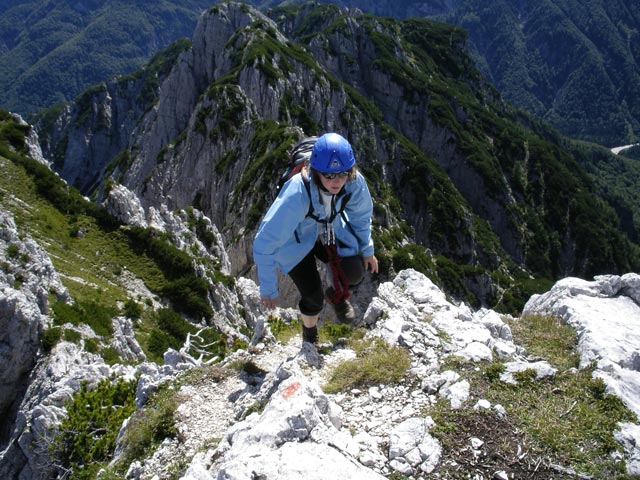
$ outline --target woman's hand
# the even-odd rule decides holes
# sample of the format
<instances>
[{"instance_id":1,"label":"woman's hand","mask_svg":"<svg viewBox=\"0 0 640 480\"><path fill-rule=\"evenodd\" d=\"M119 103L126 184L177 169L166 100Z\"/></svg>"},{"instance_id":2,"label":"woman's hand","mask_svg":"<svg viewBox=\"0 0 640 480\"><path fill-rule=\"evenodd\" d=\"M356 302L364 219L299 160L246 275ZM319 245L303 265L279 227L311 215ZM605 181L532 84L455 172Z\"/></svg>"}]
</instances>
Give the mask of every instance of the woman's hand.
<instances>
[{"instance_id":1,"label":"woman's hand","mask_svg":"<svg viewBox=\"0 0 640 480\"><path fill-rule=\"evenodd\" d=\"M273 309L277 306L278 298L278 297L271 298L269 297L263 297L265 296L261 297L261 302L264 307L268 309Z\"/></svg>"},{"instance_id":2,"label":"woman's hand","mask_svg":"<svg viewBox=\"0 0 640 480\"><path fill-rule=\"evenodd\" d=\"M377 273L378 271L378 261L374 254L370 256L364 257L363 258L363 264L366 271L370 271L372 273Z\"/></svg>"}]
</instances>

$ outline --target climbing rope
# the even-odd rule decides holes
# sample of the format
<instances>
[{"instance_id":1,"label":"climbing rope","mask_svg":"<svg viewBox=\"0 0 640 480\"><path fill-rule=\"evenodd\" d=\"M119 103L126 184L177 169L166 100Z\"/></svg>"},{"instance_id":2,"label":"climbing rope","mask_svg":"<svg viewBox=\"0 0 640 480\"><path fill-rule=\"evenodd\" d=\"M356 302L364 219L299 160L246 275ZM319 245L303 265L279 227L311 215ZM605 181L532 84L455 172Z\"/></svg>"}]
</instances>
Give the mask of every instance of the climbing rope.
<instances>
[{"instance_id":1,"label":"climbing rope","mask_svg":"<svg viewBox=\"0 0 640 480\"><path fill-rule=\"evenodd\" d=\"M323 221L325 230L325 238L324 245L329 265L332 273L333 283L333 292L332 296L326 295L327 300L335 305L346 301L350 297L349 284L348 279L342 267L341 259L338 253L337 248L334 229L332 223L333 219L339 214L335 208L335 196L332 196L330 209L331 214L328 220ZM348 196L343 205L347 202Z\"/></svg>"},{"instance_id":2,"label":"climbing rope","mask_svg":"<svg viewBox=\"0 0 640 480\"><path fill-rule=\"evenodd\" d=\"M332 274L334 290L332 297L327 299L334 304L339 304L349 299L350 293L348 286L349 284L348 279L342 267L340 257L338 253L336 243L325 244L325 249Z\"/></svg>"}]
</instances>

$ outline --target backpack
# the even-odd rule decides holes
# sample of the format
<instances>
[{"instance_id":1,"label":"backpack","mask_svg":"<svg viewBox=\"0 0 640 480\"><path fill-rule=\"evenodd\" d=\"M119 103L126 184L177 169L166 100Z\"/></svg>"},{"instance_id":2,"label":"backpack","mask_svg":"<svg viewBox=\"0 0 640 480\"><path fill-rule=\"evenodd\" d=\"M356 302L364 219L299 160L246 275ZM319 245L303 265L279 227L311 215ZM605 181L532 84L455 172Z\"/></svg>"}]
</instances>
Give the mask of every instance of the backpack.
<instances>
[{"instance_id":1,"label":"backpack","mask_svg":"<svg viewBox=\"0 0 640 480\"><path fill-rule=\"evenodd\" d=\"M303 139L296 144L294 146L289 158L287 167L280 177L276 186L276 191L279 192L285 183L293 176L301 171L310 158L313 147L319 137L316 136L312 136Z\"/></svg>"}]
</instances>

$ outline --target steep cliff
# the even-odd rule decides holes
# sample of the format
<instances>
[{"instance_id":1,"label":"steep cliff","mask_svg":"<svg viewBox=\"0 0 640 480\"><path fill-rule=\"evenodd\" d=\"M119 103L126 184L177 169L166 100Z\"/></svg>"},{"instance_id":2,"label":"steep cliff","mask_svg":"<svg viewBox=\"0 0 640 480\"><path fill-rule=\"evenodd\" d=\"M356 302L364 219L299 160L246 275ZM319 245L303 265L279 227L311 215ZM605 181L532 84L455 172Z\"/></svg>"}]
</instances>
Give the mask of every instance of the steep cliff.
<instances>
[{"instance_id":1,"label":"steep cliff","mask_svg":"<svg viewBox=\"0 0 640 480\"><path fill-rule=\"evenodd\" d=\"M344 474L354 479L470 475L480 478L536 477L558 479L592 475L596 478L623 478L640 473L637 356L640 280L638 274L600 276L593 282L566 278L545 295L533 297L527 305L528 316L517 318L454 303L427 277L413 269L402 270L389 282L380 282L353 326L335 325L323 314L319 361L309 366L295 309L263 310L256 283L245 277L232 278L223 240L215 226L195 208L169 211L164 204L144 208L136 195L122 185L111 185L104 203L111 215L84 198L37 160L32 128L0 110L0 354L6 367L0 371L4 420L0 438L0 477L5 478L62 478L197 479L262 477L268 479L308 478L322 480Z\"/></svg>"},{"instance_id":2,"label":"steep cliff","mask_svg":"<svg viewBox=\"0 0 640 480\"><path fill-rule=\"evenodd\" d=\"M461 29L417 19L394 21L323 5L271 10L271 18L245 5L226 3L210 8L201 18L189 47L172 48L173 55L162 54L135 78L113 80L84 95L82 104L72 104L59 114L51 111L38 126L45 151L83 192L102 198L111 180L121 182L140 197L145 208L162 203L171 209L195 205L220 228L229 249L233 273L250 268L250 235L273 196L273 170L278 170L288 148L298 136L330 130L340 131L352 141L361 167L371 184L378 205L375 219L378 251L387 270L404 267L407 256L418 255L426 270L453 294L477 304L493 304L506 299L499 284L523 288L523 269L541 278L633 270L640 262L637 248L619 230L615 212L606 203L592 195L593 185L571 156L552 140L543 140L519 123L519 118L480 77L464 49L466 38ZM144 78L158 79L152 95L137 96L138 106L128 94L143 91ZM425 248L414 250L400 246L394 238L409 240Z\"/></svg>"},{"instance_id":3,"label":"steep cliff","mask_svg":"<svg viewBox=\"0 0 640 480\"><path fill-rule=\"evenodd\" d=\"M640 120L638 88L640 73L639 38L637 34L640 13L634 2L616 1L595 1L584 3L568 0L538 0L525 2L461 0L399 1L328 0L323 2L347 8L358 8L375 15L399 18L424 17L459 26L469 33L469 45L477 65L509 102L549 122L566 136L610 146L623 145L638 140ZM250 2L263 8L274 7L285 2L256 0Z\"/></svg>"}]
</instances>

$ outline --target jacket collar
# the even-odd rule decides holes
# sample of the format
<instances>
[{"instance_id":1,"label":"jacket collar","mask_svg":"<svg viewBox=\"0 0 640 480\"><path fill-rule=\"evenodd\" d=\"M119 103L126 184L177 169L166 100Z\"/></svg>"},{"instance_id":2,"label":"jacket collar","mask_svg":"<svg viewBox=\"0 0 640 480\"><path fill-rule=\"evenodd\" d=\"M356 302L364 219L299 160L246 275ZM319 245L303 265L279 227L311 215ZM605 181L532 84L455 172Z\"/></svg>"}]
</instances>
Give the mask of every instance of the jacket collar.
<instances>
[{"instance_id":1,"label":"jacket collar","mask_svg":"<svg viewBox=\"0 0 640 480\"><path fill-rule=\"evenodd\" d=\"M320 197L320 191L321 187L314 182L312 178L309 175L306 180L309 181L311 198L313 209L312 213L322 219L326 219L327 217L324 206ZM348 181L345 184L338 194L335 195L335 206L336 212L340 210L346 194Z\"/></svg>"}]
</instances>

